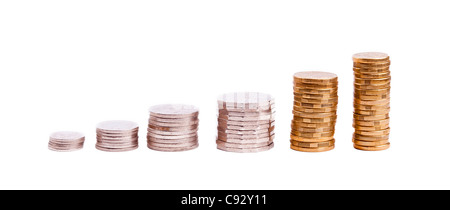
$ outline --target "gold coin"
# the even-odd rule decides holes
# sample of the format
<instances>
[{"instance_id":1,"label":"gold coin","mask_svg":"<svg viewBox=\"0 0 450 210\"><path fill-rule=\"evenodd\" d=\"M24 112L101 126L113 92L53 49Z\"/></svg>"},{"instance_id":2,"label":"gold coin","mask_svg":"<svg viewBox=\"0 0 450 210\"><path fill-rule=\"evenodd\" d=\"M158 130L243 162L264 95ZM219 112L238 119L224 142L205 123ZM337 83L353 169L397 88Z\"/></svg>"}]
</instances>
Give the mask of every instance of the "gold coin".
<instances>
[{"instance_id":1,"label":"gold coin","mask_svg":"<svg viewBox=\"0 0 450 210\"><path fill-rule=\"evenodd\" d=\"M356 78L355 76L354 81L356 84L367 85L383 85L391 82L391 77L386 78L376 79L370 78L372 79L368 79Z\"/></svg>"},{"instance_id":2,"label":"gold coin","mask_svg":"<svg viewBox=\"0 0 450 210\"><path fill-rule=\"evenodd\" d=\"M323 123L306 123L302 122L292 121L291 124L291 128L294 127L314 128L332 127L334 127L336 123L335 121L331 122Z\"/></svg>"},{"instance_id":3,"label":"gold coin","mask_svg":"<svg viewBox=\"0 0 450 210\"><path fill-rule=\"evenodd\" d=\"M293 130L291 130L291 134L301 137L310 138L315 138L330 137L334 136L334 133L336 132L332 131L327 132L315 133L300 132Z\"/></svg>"},{"instance_id":4,"label":"gold coin","mask_svg":"<svg viewBox=\"0 0 450 210\"><path fill-rule=\"evenodd\" d=\"M327 89L319 89L309 88L295 87L295 86L293 87L294 93L298 93L302 94L306 93L307 94L330 94L336 92L337 92L337 88Z\"/></svg>"},{"instance_id":5,"label":"gold coin","mask_svg":"<svg viewBox=\"0 0 450 210\"><path fill-rule=\"evenodd\" d=\"M302 112L298 112L294 110L292 112L294 116L309 118L323 118L336 116L336 112L320 113L310 113Z\"/></svg>"},{"instance_id":6,"label":"gold coin","mask_svg":"<svg viewBox=\"0 0 450 210\"><path fill-rule=\"evenodd\" d=\"M363 141L352 139L352 142L357 145L362 146L379 146L384 145L390 142L389 141L389 140L372 141Z\"/></svg>"},{"instance_id":7,"label":"gold coin","mask_svg":"<svg viewBox=\"0 0 450 210\"><path fill-rule=\"evenodd\" d=\"M333 73L317 71L305 71L301 72L298 72L293 75L294 81L299 81L309 83L332 83L337 82L337 75Z\"/></svg>"},{"instance_id":8,"label":"gold coin","mask_svg":"<svg viewBox=\"0 0 450 210\"><path fill-rule=\"evenodd\" d=\"M390 73L390 67L388 66L384 66L386 67L353 67L353 69L354 73L365 74L370 74L374 75Z\"/></svg>"},{"instance_id":9,"label":"gold coin","mask_svg":"<svg viewBox=\"0 0 450 210\"><path fill-rule=\"evenodd\" d=\"M327 108L336 107L337 105L337 103L318 104L310 103L300 102L294 101L293 105L296 106L307 108Z\"/></svg>"},{"instance_id":10,"label":"gold coin","mask_svg":"<svg viewBox=\"0 0 450 210\"><path fill-rule=\"evenodd\" d=\"M297 136L291 133L290 138L292 140L304 142L320 142L329 141L335 138L332 136L328 137L312 138Z\"/></svg>"},{"instance_id":11,"label":"gold coin","mask_svg":"<svg viewBox=\"0 0 450 210\"><path fill-rule=\"evenodd\" d=\"M362 53L357 53L352 56L353 62L370 62L368 63L375 62L382 62L390 60L388 54L380 52L360 52Z\"/></svg>"},{"instance_id":12,"label":"gold coin","mask_svg":"<svg viewBox=\"0 0 450 210\"><path fill-rule=\"evenodd\" d=\"M355 140L368 141L373 141L388 140L389 138L389 133L388 135L380 136L367 136L356 134L354 132L353 137Z\"/></svg>"},{"instance_id":13,"label":"gold coin","mask_svg":"<svg viewBox=\"0 0 450 210\"><path fill-rule=\"evenodd\" d=\"M367 90L359 89L355 88L354 91L354 93L362 95L378 95L389 94L390 92L390 86L389 88L383 89Z\"/></svg>"},{"instance_id":14,"label":"gold coin","mask_svg":"<svg viewBox=\"0 0 450 210\"><path fill-rule=\"evenodd\" d=\"M338 98L337 91L330 94L316 94L294 93L294 97L302 98L313 99L317 99L322 100L327 99Z\"/></svg>"},{"instance_id":15,"label":"gold coin","mask_svg":"<svg viewBox=\"0 0 450 210\"><path fill-rule=\"evenodd\" d=\"M357 99L355 97L354 102L355 103L361 105L375 105L379 106L389 104L390 100L390 98L384 99L383 100L369 101Z\"/></svg>"},{"instance_id":16,"label":"gold coin","mask_svg":"<svg viewBox=\"0 0 450 210\"><path fill-rule=\"evenodd\" d=\"M355 129L355 134L361 135L364 136L384 136L389 135L389 134L391 130L390 128L387 128L383 130L371 131L364 131Z\"/></svg>"},{"instance_id":17,"label":"gold coin","mask_svg":"<svg viewBox=\"0 0 450 210\"><path fill-rule=\"evenodd\" d=\"M293 145L298 147L311 148L324 147L328 147L334 145L335 141L335 139L333 139L328 141L322 142L304 142L292 140L290 140L292 146Z\"/></svg>"},{"instance_id":18,"label":"gold coin","mask_svg":"<svg viewBox=\"0 0 450 210\"><path fill-rule=\"evenodd\" d=\"M363 105L354 103L354 108L360 110L367 110L365 111L372 110L383 110L388 109L390 108L390 104L388 103L389 104L379 105Z\"/></svg>"},{"instance_id":19,"label":"gold coin","mask_svg":"<svg viewBox=\"0 0 450 210\"><path fill-rule=\"evenodd\" d=\"M368 79L385 79L390 78L390 72L377 74L370 74L360 73L354 72L354 76L355 78Z\"/></svg>"},{"instance_id":20,"label":"gold coin","mask_svg":"<svg viewBox=\"0 0 450 210\"><path fill-rule=\"evenodd\" d=\"M353 114L354 119L356 120L369 121L380 120L389 119L389 114L379 115L363 115Z\"/></svg>"},{"instance_id":21,"label":"gold coin","mask_svg":"<svg viewBox=\"0 0 450 210\"><path fill-rule=\"evenodd\" d=\"M373 146L362 146L355 144L354 143L354 148L356 149L368 151L379 151L388 149L390 147L390 143L386 143L385 145Z\"/></svg>"},{"instance_id":22,"label":"gold coin","mask_svg":"<svg viewBox=\"0 0 450 210\"><path fill-rule=\"evenodd\" d=\"M388 62L371 63L361 63L355 62L353 63L353 67L362 68L374 68L385 67L389 67L390 65L390 61L386 61Z\"/></svg>"},{"instance_id":23,"label":"gold coin","mask_svg":"<svg viewBox=\"0 0 450 210\"><path fill-rule=\"evenodd\" d=\"M355 134L366 136L382 136L389 135L390 133L390 128L388 128L383 130L369 131L364 131L355 129Z\"/></svg>"},{"instance_id":24,"label":"gold coin","mask_svg":"<svg viewBox=\"0 0 450 210\"><path fill-rule=\"evenodd\" d=\"M297 111L298 112L315 113L321 113L332 112L336 112L337 108L337 106L333 107L325 108L307 108L299 106L293 106L293 110Z\"/></svg>"},{"instance_id":25,"label":"gold coin","mask_svg":"<svg viewBox=\"0 0 450 210\"><path fill-rule=\"evenodd\" d=\"M335 84L320 85L316 84L306 83L295 83L295 82L293 83L294 87L308 89L315 89L324 90L333 89L337 89L337 83Z\"/></svg>"},{"instance_id":26,"label":"gold coin","mask_svg":"<svg viewBox=\"0 0 450 210\"><path fill-rule=\"evenodd\" d=\"M372 85L360 84L354 83L354 88L360 89L363 90L374 90L390 88L390 82L385 84L379 85Z\"/></svg>"},{"instance_id":27,"label":"gold coin","mask_svg":"<svg viewBox=\"0 0 450 210\"><path fill-rule=\"evenodd\" d=\"M307 128L296 126L292 126L291 124L291 127L292 131L299 132L317 133L324 132L328 132L333 131L335 130L334 126L332 127L313 128Z\"/></svg>"},{"instance_id":28,"label":"gold coin","mask_svg":"<svg viewBox=\"0 0 450 210\"><path fill-rule=\"evenodd\" d=\"M307 118L295 116L293 116L293 121L307 123L322 123L333 122L335 121L337 117L336 116L323 118Z\"/></svg>"},{"instance_id":29,"label":"gold coin","mask_svg":"<svg viewBox=\"0 0 450 210\"><path fill-rule=\"evenodd\" d=\"M361 110L355 109L354 112L355 114L368 116L379 115L389 114L390 110L390 108L386 108L388 109L374 110Z\"/></svg>"},{"instance_id":30,"label":"gold coin","mask_svg":"<svg viewBox=\"0 0 450 210\"><path fill-rule=\"evenodd\" d=\"M390 120L388 117L387 119L379 120L369 121L359 120L353 119L353 123L356 125L361 126L383 126L389 124L389 120Z\"/></svg>"},{"instance_id":31,"label":"gold coin","mask_svg":"<svg viewBox=\"0 0 450 210\"><path fill-rule=\"evenodd\" d=\"M367 131L371 131L384 130L388 128L389 128L389 124L382 125L378 126L365 126L355 125L353 122L352 126L356 129L354 130Z\"/></svg>"},{"instance_id":32,"label":"gold coin","mask_svg":"<svg viewBox=\"0 0 450 210\"><path fill-rule=\"evenodd\" d=\"M321 152L328 151L334 149L335 146L334 145L326 147L322 147L312 148L299 147L292 145L290 145L290 148L297 151L308 152Z\"/></svg>"},{"instance_id":33,"label":"gold coin","mask_svg":"<svg viewBox=\"0 0 450 210\"><path fill-rule=\"evenodd\" d=\"M329 104L336 103L338 102L338 98L322 99L324 100L318 99L314 99L294 97L294 100L297 102L307 103L318 104Z\"/></svg>"},{"instance_id":34,"label":"gold coin","mask_svg":"<svg viewBox=\"0 0 450 210\"><path fill-rule=\"evenodd\" d=\"M365 101L376 101L380 100L389 99L390 97L390 93L379 95L363 95L356 93L354 93L354 98Z\"/></svg>"}]
</instances>

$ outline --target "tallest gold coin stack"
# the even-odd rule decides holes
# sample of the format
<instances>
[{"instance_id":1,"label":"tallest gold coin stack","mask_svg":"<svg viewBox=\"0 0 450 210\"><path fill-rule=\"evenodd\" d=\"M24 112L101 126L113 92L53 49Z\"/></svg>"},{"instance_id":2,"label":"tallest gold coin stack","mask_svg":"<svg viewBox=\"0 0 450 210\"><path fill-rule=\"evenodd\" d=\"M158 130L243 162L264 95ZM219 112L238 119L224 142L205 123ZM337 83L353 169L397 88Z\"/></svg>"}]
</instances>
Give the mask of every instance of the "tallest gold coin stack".
<instances>
[{"instance_id":1,"label":"tallest gold coin stack","mask_svg":"<svg viewBox=\"0 0 450 210\"><path fill-rule=\"evenodd\" d=\"M388 55L384 53L372 52L358 53L353 55L354 87L354 115L353 126L355 130L353 137L354 148L361 150L374 151L384 150L390 148L389 138L390 128L389 124L390 98L390 83L391 79L389 67L390 67L390 60Z\"/></svg>"}]
</instances>

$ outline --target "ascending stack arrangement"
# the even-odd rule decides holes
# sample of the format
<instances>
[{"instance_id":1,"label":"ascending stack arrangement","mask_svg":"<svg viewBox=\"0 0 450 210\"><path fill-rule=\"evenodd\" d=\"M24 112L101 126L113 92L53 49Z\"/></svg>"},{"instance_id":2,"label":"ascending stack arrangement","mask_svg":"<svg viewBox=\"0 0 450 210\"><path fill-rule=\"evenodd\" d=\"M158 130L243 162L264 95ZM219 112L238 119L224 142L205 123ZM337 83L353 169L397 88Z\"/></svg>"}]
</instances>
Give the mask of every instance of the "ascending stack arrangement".
<instances>
[{"instance_id":1,"label":"ascending stack arrangement","mask_svg":"<svg viewBox=\"0 0 450 210\"><path fill-rule=\"evenodd\" d=\"M148 125L147 144L148 148L159 151L172 152L185 151L194 149L199 146L197 133L199 122L198 118L199 112L198 108L190 105L176 104L163 104L161 105L152 106L149 110L150 114Z\"/></svg>"},{"instance_id":2,"label":"ascending stack arrangement","mask_svg":"<svg viewBox=\"0 0 450 210\"><path fill-rule=\"evenodd\" d=\"M390 60L388 55L384 53L374 52L355 53L353 57L354 85L354 113L353 126L355 130L353 137L354 148L361 150L372 151L386 150L390 147L389 137L390 131L389 121L390 101L390 83L391 79L390 72Z\"/></svg>"},{"instance_id":3,"label":"ascending stack arrangement","mask_svg":"<svg viewBox=\"0 0 450 210\"><path fill-rule=\"evenodd\" d=\"M48 144L48 149L55 151L59 151L64 152L74 151L82 149L84 144L85 138L84 134L78 132L70 131L61 131L57 132L51 133Z\"/></svg>"},{"instance_id":4,"label":"ascending stack arrangement","mask_svg":"<svg viewBox=\"0 0 450 210\"><path fill-rule=\"evenodd\" d=\"M102 151L115 152L130 151L138 148L138 131L139 127L135 122L119 120L114 120L112 121L105 121L98 124L96 129L97 135L97 139L96 148Z\"/></svg>"},{"instance_id":5,"label":"ascending stack arrangement","mask_svg":"<svg viewBox=\"0 0 450 210\"><path fill-rule=\"evenodd\" d=\"M219 96L218 101L218 133L216 141L218 149L223 151L245 153L266 151L273 148L275 121L274 99L270 95L261 93L251 92L242 92L238 93L230 93Z\"/></svg>"},{"instance_id":6,"label":"ascending stack arrangement","mask_svg":"<svg viewBox=\"0 0 450 210\"><path fill-rule=\"evenodd\" d=\"M337 117L338 92L338 78L336 74L326 72L314 71L299 72L294 74L294 92L293 119L291 125L290 146L293 150L305 152L319 152L328 151L334 149L335 145L334 132L335 134L335 125Z\"/></svg>"}]
</instances>

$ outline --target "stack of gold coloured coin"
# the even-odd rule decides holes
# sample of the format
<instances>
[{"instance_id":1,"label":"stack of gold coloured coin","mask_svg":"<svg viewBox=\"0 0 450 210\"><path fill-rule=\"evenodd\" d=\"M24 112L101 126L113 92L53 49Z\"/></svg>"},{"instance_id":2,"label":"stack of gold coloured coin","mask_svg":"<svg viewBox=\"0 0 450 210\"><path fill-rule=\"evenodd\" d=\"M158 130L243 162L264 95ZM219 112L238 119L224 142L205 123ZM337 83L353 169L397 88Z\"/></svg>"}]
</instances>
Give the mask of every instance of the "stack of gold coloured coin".
<instances>
[{"instance_id":1,"label":"stack of gold coloured coin","mask_svg":"<svg viewBox=\"0 0 450 210\"><path fill-rule=\"evenodd\" d=\"M105 121L98 124L96 129L97 135L97 140L96 147L98 150L114 152L128 151L133 150L138 148L138 126L135 122L118 120L116 121Z\"/></svg>"},{"instance_id":2,"label":"stack of gold coloured coin","mask_svg":"<svg viewBox=\"0 0 450 210\"><path fill-rule=\"evenodd\" d=\"M50 150L57 151L73 151L82 149L84 144L85 138L85 137L82 133L70 131L59 131L61 132L56 132L51 134L49 140L48 147Z\"/></svg>"},{"instance_id":3,"label":"stack of gold coloured coin","mask_svg":"<svg viewBox=\"0 0 450 210\"><path fill-rule=\"evenodd\" d=\"M232 93L219 96L218 101L218 134L216 142L217 144L217 148L224 151L245 153L266 151L273 148L274 130L275 125L274 119L275 115L274 108L274 99L268 94L249 92L244 92L240 93Z\"/></svg>"},{"instance_id":4,"label":"stack of gold coloured coin","mask_svg":"<svg viewBox=\"0 0 450 210\"><path fill-rule=\"evenodd\" d=\"M174 152L191 150L199 147L197 134L199 121L198 118L199 112L198 108L190 105L174 104L164 104L150 107L150 114L147 138L147 144L148 148L159 151Z\"/></svg>"},{"instance_id":5,"label":"stack of gold coloured coin","mask_svg":"<svg viewBox=\"0 0 450 210\"><path fill-rule=\"evenodd\" d=\"M326 72L312 71L300 72L294 74L294 94L293 117L291 125L291 149L306 152L320 152L332 150L335 146L335 141L334 136L337 114L338 94L337 96L338 86L338 78L336 74Z\"/></svg>"},{"instance_id":6,"label":"stack of gold coloured coin","mask_svg":"<svg viewBox=\"0 0 450 210\"><path fill-rule=\"evenodd\" d=\"M390 100L390 83L391 79L389 67L390 67L390 60L388 55L384 53L372 52L366 52L364 53L358 53L353 55L354 87L354 115L353 126L355 130L353 137L354 148L362 150L373 151L384 150L390 147L389 138L390 129L389 122Z\"/></svg>"}]
</instances>

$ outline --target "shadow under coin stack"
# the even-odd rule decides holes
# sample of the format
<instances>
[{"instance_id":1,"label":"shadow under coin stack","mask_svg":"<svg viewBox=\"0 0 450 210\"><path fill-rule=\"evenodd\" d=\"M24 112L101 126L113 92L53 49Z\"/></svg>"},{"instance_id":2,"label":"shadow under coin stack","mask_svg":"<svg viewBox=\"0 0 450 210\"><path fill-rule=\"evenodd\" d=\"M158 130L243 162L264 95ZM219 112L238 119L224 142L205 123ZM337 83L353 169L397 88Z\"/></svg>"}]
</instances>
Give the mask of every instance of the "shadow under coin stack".
<instances>
[{"instance_id":1,"label":"shadow under coin stack","mask_svg":"<svg viewBox=\"0 0 450 210\"><path fill-rule=\"evenodd\" d=\"M241 93L233 93L221 95L218 99L218 134L216 142L217 144L217 148L223 151L245 153L266 151L273 148L274 131L275 123L274 119L275 115L274 106L274 99L268 94L249 92L245 92Z\"/></svg>"},{"instance_id":2,"label":"shadow under coin stack","mask_svg":"<svg viewBox=\"0 0 450 210\"><path fill-rule=\"evenodd\" d=\"M294 73L294 94L293 117L291 125L291 149L298 151L309 152L320 152L332 150L335 146L335 141L334 136L337 114L338 94L337 96L338 86L338 78L336 74L326 72L312 71Z\"/></svg>"},{"instance_id":3,"label":"shadow under coin stack","mask_svg":"<svg viewBox=\"0 0 450 210\"><path fill-rule=\"evenodd\" d=\"M96 129L97 135L97 139L96 148L103 151L116 152L128 151L133 150L138 148L138 126L135 122L127 121L115 120L117 121L105 121L98 124Z\"/></svg>"},{"instance_id":4,"label":"shadow under coin stack","mask_svg":"<svg viewBox=\"0 0 450 210\"><path fill-rule=\"evenodd\" d=\"M354 115L353 126L355 130L353 137L354 148L361 150L374 151L384 150L390 147L389 139L390 129L389 122L390 100L390 83L391 79L389 67L390 67L390 60L388 55L384 53L372 52L366 52L364 53L358 53L353 55L354 86Z\"/></svg>"},{"instance_id":5,"label":"shadow under coin stack","mask_svg":"<svg viewBox=\"0 0 450 210\"><path fill-rule=\"evenodd\" d=\"M73 151L82 149L84 144L85 138L85 137L82 133L70 131L59 131L61 132L56 132L51 134L49 139L48 148L49 149L55 151Z\"/></svg>"},{"instance_id":6,"label":"shadow under coin stack","mask_svg":"<svg viewBox=\"0 0 450 210\"><path fill-rule=\"evenodd\" d=\"M173 104L163 104L150 107L150 114L147 138L147 144L148 148L159 151L174 152L191 150L199 147L197 134L199 121L198 119L199 109L191 105Z\"/></svg>"}]
</instances>

